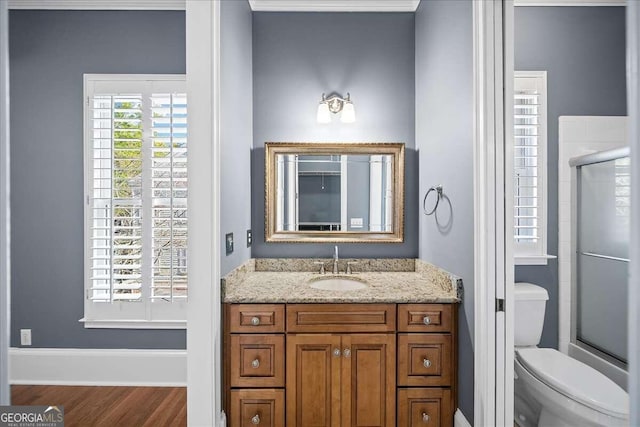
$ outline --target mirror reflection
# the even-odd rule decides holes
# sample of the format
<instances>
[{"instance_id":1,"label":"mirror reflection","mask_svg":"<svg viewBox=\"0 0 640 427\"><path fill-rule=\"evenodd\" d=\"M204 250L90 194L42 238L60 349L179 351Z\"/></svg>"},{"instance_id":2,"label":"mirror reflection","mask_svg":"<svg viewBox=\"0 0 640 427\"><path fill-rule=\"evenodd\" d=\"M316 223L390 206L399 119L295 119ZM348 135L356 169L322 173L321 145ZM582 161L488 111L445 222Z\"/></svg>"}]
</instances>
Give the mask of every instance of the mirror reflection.
<instances>
[{"instance_id":1,"label":"mirror reflection","mask_svg":"<svg viewBox=\"0 0 640 427\"><path fill-rule=\"evenodd\" d=\"M277 202L276 207L276 231L346 231L369 232L391 232L393 228L393 208L394 200L392 155L353 154L349 155L321 155L277 154L276 159Z\"/></svg>"}]
</instances>

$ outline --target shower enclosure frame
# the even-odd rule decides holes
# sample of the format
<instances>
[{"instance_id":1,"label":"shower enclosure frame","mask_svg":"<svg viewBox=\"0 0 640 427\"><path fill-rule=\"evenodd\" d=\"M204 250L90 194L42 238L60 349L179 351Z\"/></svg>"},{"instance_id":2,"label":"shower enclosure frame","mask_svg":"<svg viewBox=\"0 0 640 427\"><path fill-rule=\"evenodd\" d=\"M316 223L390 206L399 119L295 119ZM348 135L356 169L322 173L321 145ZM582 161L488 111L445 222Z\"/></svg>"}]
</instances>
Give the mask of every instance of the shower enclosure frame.
<instances>
[{"instance_id":1,"label":"shower enclosure frame","mask_svg":"<svg viewBox=\"0 0 640 427\"><path fill-rule=\"evenodd\" d=\"M581 167L604 163L630 157L630 147L622 147L598 152L570 159L569 165L576 168L575 199L572 195L572 236L575 236L572 242L571 259L571 317L569 354L577 358L610 376L615 381L626 388L627 384L627 378L621 371L628 372L628 365L612 355L586 342L580 340L577 335L578 307L578 283L580 279L581 263L580 255L592 256L598 258L629 263L629 259L605 255L581 252L581 236L579 227L582 222L582 214L579 204L582 199L582 178Z\"/></svg>"}]
</instances>

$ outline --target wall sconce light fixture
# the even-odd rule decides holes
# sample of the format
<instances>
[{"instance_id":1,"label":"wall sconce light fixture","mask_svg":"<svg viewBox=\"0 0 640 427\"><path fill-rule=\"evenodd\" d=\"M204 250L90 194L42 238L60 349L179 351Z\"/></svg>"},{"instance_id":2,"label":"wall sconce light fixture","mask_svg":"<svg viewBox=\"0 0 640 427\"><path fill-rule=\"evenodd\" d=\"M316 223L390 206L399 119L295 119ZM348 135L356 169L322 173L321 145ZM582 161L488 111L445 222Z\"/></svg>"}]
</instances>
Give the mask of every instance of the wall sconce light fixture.
<instances>
[{"instance_id":1,"label":"wall sconce light fixture","mask_svg":"<svg viewBox=\"0 0 640 427\"><path fill-rule=\"evenodd\" d=\"M327 98L323 92L322 99L318 106L317 119L318 123L331 123L331 113L335 114L342 112L340 120L344 123L351 123L355 122L355 111L354 106L350 98L350 94L348 92L345 99L337 94L332 94Z\"/></svg>"}]
</instances>

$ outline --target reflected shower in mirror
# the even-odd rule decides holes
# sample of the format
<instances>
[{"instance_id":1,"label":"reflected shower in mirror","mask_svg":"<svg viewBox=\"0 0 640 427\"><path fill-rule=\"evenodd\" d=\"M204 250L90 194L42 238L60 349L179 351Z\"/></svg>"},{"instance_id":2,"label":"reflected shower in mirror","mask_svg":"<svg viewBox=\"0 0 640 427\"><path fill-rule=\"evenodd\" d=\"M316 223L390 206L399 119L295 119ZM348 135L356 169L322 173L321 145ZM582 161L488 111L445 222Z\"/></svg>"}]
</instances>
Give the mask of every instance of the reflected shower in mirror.
<instances>
[{"instance_id":1,"label":"reflected shower in mirror","mask_svg":"<svg viewBox=\"0 0 640 427\"><path fill-rule=\"evenodd\" d=\"M393 194L392 155L305 155L283 154L276 156L277 168L276 177L278 181L276 215L276 231L364 231L391 232L393 217Z\"/></svg>"}]
</instances>

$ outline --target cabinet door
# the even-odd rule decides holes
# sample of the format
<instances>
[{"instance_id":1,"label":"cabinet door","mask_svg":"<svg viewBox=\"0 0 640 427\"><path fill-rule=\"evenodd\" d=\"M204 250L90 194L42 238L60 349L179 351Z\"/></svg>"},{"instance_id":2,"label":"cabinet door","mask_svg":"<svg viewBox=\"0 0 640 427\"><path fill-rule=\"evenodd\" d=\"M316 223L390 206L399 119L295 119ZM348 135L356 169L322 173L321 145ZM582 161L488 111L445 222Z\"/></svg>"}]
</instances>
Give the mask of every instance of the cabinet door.
<instances>
[{"instance_id":1,"label":"cabinet door","mask_svg":"<svg viewBox=\"0 0 640 427\"><path fill-rule=\"evenodd\" d=\"M449 427L453 425L453 409L450 389L434 388L408 388L398 390L398 426L409 427Z\"/></svg>"},{"instance_id":2,"label":"cabinet door","mask_svg":"<svg viewBox=\"0 0 640 427\"><path fill-rule=\"evenodd\" d=\"M451 334L398 334L398 386L451 386L454 378L454 356Z\"/></svg>"},{"instance_id":3,"label":"cabinet door","mask_svg":"<svg viewBox=\"0 0 640 427\"><path fill-rule=\"evenodd\" d=\"M395 425L396 365L395 357L396 351L395 334L347 334L342 336L342 427L354 426L387 426L391 427Z\"/></svg>"},{"instance_id":4,"label":"cabinet door","mask_svg":"<svg viewBox=\"0 0 640 427\"><path fill-rule=\"evenodd\" d=\"M286 389L287 425L291 427L335 427L340 426L340 369L342 357L341 339L339 335L324 334L304 335L289 334L287 338L286 377Z\"/></svg>"},{"instance_id":5,"label":"cabinet door","mask_svg":"<svg viewBox=\"0 0 640 427\"><path fill-rule=\"evenodd\" d=\"M245 427L254 426L279 427L284 425L284 390L280 389L246 389L242 390L232 390L230 394L230 405L229 422L231 427Z\"/></svg>"},{"instance_id":6,"label":"cabinet door","mask_svg":"<svg viewBox=\"0 0 640 427\"><path fill-rule=\"evenodd\" d=\"M284 335L268 334L233 334L230 339L231 345L230 376L231 387L284 387L284 378L285 362L284 358L285 340Z\"/></svg>"}]
</instances>

